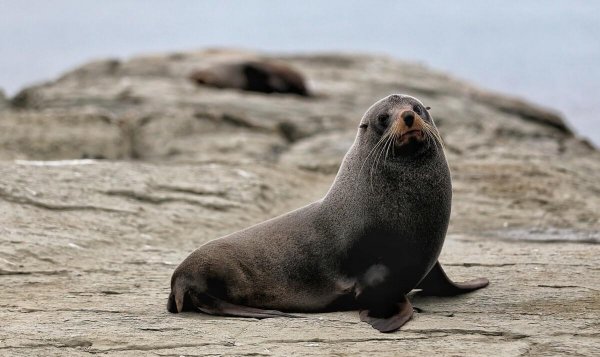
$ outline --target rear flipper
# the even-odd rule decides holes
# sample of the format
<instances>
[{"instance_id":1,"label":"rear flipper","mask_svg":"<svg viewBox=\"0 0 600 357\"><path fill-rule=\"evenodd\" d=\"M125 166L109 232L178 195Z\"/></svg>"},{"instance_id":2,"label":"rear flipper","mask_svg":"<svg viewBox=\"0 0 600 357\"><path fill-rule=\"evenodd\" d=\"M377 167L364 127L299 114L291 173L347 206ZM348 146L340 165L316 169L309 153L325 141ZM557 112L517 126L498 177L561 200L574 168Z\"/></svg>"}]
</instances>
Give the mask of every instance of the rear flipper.
<instances>
[{"instance_id":1,"label":"rear flipper","mask_svg":"<svg viewBox=\"0 0 600 357\"><path fill-rule=\"evenodd\" d=\"M206 293L197 293L191 290L185 291L176 289L169 297L167 307L168 311L175 313L183 311L188 307L194 308L207 314L225 316L247 317L260 319L278 317L298 317L298 316L275 310L268 310L233 304L220 299Z\"/></svg>"},{"instance_id":2,"label":"rear flipper","mask_svg":"<svg viewBox=\"0 0 600 357\"><path fill-rule=\"evenodd\" d=\"M452 282L448 277L442 268L438 260L431 270L417 286L416 289L421 289L421 295L430 296L452 296L466 293L485 287L489 284L489 280L485 278L480 278L458 283Z\"/></svg>"},{"instance_id":3,"label":"rear flipper","mask_svg":"<svg viewBox=\"0 0 600 357\"><path fill-rule=\"evenodd\" d=\"M360 317L361 321L369 323L373 327L381 332L392 332L397 330L413 317L413 309L409 300L404 295L402 300L396 304L396 306L391 307L391 310L387 313L382 314L371 310L360 310Z\"/></svg>"},{"instance_id":4,"label":"rear flipper","mask_svg":"<svg viewBox=\"0 0 600 357\"><path fill-rule=\"evenodd\" d=\"M192 292L189 294L192 303L197 309L205 313L213 315L231 316L257 318L259 319L277 317L298 317L298 316L275 310L268 310L233 304L211 296L205 293L201 294L196 294Z\"/></svg>"}]
</instances>

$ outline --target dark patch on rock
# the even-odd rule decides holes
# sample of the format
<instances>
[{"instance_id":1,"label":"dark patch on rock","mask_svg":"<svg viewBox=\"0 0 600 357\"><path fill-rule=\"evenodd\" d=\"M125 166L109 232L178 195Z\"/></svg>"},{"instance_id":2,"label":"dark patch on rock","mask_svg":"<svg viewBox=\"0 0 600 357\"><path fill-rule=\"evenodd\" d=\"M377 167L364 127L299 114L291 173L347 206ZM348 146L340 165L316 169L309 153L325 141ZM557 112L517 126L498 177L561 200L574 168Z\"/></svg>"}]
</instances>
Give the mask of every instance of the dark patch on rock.
<instances>
[{"instance_id":1,"label":"dark patch on rock","mask_svg":"<svg viewBox=\"0 0 600 357\"><path fill-rule=\"evenodd\" d=\"M297 126L293 123L289 122L281 122L278 126L278 130L283 137L289 142L293 142L298 140L298 139L302 137L302 136L299 131Z\"/></svg>"},{"instance_id":2,"label":"dark patch on rock","mask_svg":"<svg viewBox=\"0 0 600 357\"><path fill-rule=\"evenodd\" d=\"M26 108L35 107L35 98L36 94L35 87L30 87L22 90L17 93L10 101L11 105L15 108L21 109Z\"/></svg>"},{"instance_id":3,"label":"dark patch on rock","mask_svg":"<svg viewBox=\"0 0 600 357\"><path fill-rule=\"evenodd\" d=\"M9 107L10 104L7 99L5 95L3 90L1 88L0 90L0 110L4 110L5 108Z\"/></svg>"}]
</instances>

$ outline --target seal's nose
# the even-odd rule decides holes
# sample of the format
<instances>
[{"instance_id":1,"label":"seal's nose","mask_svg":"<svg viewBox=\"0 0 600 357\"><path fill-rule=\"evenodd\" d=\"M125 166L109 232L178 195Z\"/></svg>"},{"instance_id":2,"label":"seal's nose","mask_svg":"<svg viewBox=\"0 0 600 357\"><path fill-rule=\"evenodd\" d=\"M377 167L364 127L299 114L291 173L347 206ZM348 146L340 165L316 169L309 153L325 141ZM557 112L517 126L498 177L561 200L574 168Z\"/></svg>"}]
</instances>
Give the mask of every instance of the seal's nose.
<instances>
[{"instance_id":1,"label":"seal's nose","mask_svg":"<svg viewBox=\"0 0 600 357\"><path fill-rule=\"evenodd\" d=\"M411 111L406 111L401 114L401 118L403 119L405 123L409 128L413 125L415 117L414 118L414 113Z\"/></svg>"}]
</instances>

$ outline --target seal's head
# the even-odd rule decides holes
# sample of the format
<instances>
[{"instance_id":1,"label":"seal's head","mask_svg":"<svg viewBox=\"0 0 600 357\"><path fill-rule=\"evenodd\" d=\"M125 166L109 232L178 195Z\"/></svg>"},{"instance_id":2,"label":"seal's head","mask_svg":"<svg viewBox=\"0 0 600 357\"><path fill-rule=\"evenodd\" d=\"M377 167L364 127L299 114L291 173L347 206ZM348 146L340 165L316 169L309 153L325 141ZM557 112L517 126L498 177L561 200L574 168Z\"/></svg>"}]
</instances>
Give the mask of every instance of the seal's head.
<instances>
[{"instance_id":1,"label":"seal's head","mask_svg":"<svg viewBox=\"0 0 600 357\"><path fill-rule=\"evenodd\" d=\"M405 156L427 151L432 148L442 147L442 142L428 109L417 99L407 95L394 94L386 97L377 102L366 112L361 121L360 128L364 131L363 135L369 140L373 141L375 147L380 147L393 156Z\"/></svg>"}]
</instances>

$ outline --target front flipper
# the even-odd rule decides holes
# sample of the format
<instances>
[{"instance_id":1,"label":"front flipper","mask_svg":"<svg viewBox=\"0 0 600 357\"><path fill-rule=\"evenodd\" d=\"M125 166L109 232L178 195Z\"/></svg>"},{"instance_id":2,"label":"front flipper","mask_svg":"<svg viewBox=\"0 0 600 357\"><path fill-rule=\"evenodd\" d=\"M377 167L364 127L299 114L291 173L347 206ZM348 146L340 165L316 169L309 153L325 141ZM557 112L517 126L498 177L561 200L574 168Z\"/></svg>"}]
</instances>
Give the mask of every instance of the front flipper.
<instances>
[{"instance_id":1,"label":"front flipper","mask_svg":"<svg viewBox=\"0 0 600 357\"><path fill-rule=\"evenodd\" d=\"M206 293L195 293L190 291L188 294L192 304L195 308L205 313L213 315L245 317L256 318L260 319L278 317L298 317L298 316L275 310L268 310L246 306L233 304L210 295Z\"/></svg>"},{"instance_id":2,"label":"front flipper","mask_svg":"<svg viewBox=\"0 0 600 357\"><path fill-rule=\"evenodd\" d=\"M392 332L399 329L401 327L413 317L413 309L409 300L403 296L403 300L396 305L392 311L390 316L385 316L381 317L371 316L374 312L371 310L360 310L360 317L361 321L369 323L373 327L381 332Z\"/></svg>"},{"instance_id":3,"label":"front flipper","mask_svg":"<svg viewBox=\"0 0 600 357\"><path fill-rule=\"evenodd\" d=\"M485 278L479 278L463 282L457 283L450 280L442 268L438 260L431 270L417 286L416 289L422 289L420 295L433 296L452 296L466 293L485 287L489 284L489 280Z\"/></svg>"}]
</instances>

